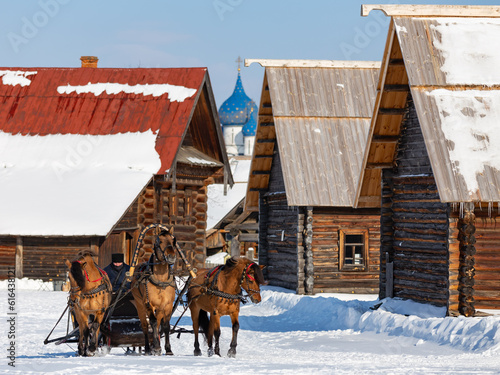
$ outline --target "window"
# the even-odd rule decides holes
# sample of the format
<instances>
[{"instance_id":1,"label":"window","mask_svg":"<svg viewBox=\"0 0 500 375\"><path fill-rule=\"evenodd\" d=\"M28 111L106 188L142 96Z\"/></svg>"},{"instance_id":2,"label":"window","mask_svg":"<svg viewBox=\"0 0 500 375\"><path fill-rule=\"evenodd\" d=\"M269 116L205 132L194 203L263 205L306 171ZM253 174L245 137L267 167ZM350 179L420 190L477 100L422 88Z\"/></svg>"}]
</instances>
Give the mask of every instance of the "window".
<instances>
[{"instance_id":1,"label":"window","mask_svg":"<svg viewBox=\"0 0 500 375\"><path fill-rule=\"evenodd\" d=\"M367 248L368 230L354 231L347 231L341 230L339 234L339 269L342 271L363 271L367 269Z\"/></svg>"}]
</instances>

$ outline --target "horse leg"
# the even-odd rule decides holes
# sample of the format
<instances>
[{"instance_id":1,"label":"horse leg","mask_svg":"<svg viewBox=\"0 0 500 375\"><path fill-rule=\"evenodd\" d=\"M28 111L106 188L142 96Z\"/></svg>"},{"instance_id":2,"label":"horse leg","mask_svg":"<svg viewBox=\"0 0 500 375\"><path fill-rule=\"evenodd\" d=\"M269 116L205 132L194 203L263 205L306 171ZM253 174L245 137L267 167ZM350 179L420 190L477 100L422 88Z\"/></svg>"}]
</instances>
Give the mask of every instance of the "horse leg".
<instances>
[{"instance_id":1,"label":"horse leg","mask_svg":"<svg viewBox=\"0 0 500 375\"><path fill-rule=\"evenodd\" d=\"M193 326L193 331L195 339L194 343L195 351L194 349L194 354L195 356L199 356L203 355L200 349L198 336L199 332L199 319L200 309L192 303L190 306L191 315Z\"/></svg>"},{"instance_id":2,"label":"horse leg","mask_svg":"<svg viewBox=\"0 0 500 375\"><path fill-rule=\"evenodd\" d=\"M86 349L85 340L86 340L85 335L86 328L83 324L79 324L79 336L78 351L78 355L81 356L85 356L86 352L85 354Z\"/></svg>"},{"instance_id":3,"label":"horse leg","mask_svg":"<svg viewBox=\"0 0 500 375\"><path fill-rule=\"evenodd\" d=\"M101 324L104 318L104 314L102 313L98 313L95 317L93 322L91 326L90 335L90 346L89 350L93 353L94 352L98 349Z\"/></svg>"},{"instance_id":4,"label":"horse leg","mask_svg":"<svg viewBox=\"0 0 500 375\"><path fill-rule=\"evenodd\" d=\"M89 330L88 324L85 324L83 328L83 331L81 345L79 345L79 354L83 356L88 356L88 350Z\"/></svg>"},{"instance_id":5,"label":"horse leg","mask_svg":"<svg viewBox=\"0 0 500 375\"><path fill-rule=\"evenodd\" d=\"M161 321L162 327L165 337L165 349L166 355L173 355L173 353L171 349L170 340L170 315L165 314L162 320Z\"/></svg>"},{"instance_id":6,"label":"horse leg","mask_svg":"<svg viewBox=\"0 0 500 375\"><path fill-rule=\"evenodd\" d=\"M213 312L210 316L209 324L208 327L208 331L206 335L207 342L208 348L208 355L209 357L213 356L214 352L213 346L214 326L214 322L216 318L215 314Z\"/></svg>"},{"instance_id":7,"label":"horse leg","mask_svg":"<svg viewBox=\"0 0 500 375\"><path fill-rule=\"evenodd\" d=\"M153 347L151 353L154 355L161 355L161 345L159 335L159 321L155 315L153 311L150 311L149 317L149 321L153 331L152 336L153 334Z\"/></svg>"},{"instance_id":8,"label":"horse leg","mask_svg":"<svg viewBox=\"0 0 500 375\"><path fill-rule=\"evenodd\" d=\"M237 337L239 329L238 312L236 312L231 314L232 328L232 338L229 351L228 352L228 357L234 358L236 355Z\"/></svg>"},{"instance_id":9,"label":"horse leg","mask_svg":"<svg viewBox=\"0 0 500 375\"><path fill-rule=\"evenodd\" d=\"M220 325L220 316L218 315L213 315L213 329L215 345L214 352L216 355L220 356L220 353L219 340L221 332ZM211 316L211 320L212 322L212 318Z\"/></svg>"},{"instance_id":10,"label":"horse leg","mask_svg":"<svg viewBox=\"0 0 500 375\"><path fill-rule=\"evenodd\" d=\"M136 309L140 320L141 326L144 336L145 342L144 353L148 355L149 353L150 355L150 348L149 331L148 324L146 316L146 309L142 302L143 301L136 301Z\"/></svg>"},{"instance_id":11,"label":"horse leg","mask_svg":"<svg viewBox=\"0 0 500 375\"><path fill-rule=\"evenodd\" d=\"M97 348L97 343L99 327L99 324L96 318L94 318L92 323L90 324L89 329L89 343L88 352L89 356L93 356L94 355Z\"/></svg>"}]
</instances>

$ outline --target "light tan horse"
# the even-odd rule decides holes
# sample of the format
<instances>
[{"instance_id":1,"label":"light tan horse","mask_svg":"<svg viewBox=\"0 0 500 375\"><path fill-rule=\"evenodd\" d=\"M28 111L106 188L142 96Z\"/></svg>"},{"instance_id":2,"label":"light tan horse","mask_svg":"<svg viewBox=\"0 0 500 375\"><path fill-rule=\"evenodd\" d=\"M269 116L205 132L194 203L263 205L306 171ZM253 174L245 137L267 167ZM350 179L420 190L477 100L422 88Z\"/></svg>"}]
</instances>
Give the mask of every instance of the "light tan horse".
<instances>
[{"instance_id":1,"label":"light tan horse","mask_svg":"<svg viewBox=\"0 0 500 375\"><path fill-rule=\"evenodd\" d=\"M95 254L89 250L85 250L80 252L73 262L65 261L69 271L70 287L71 285L69 303L79 327L79 335L78 354L81 356L93 356L97 348L101 322L102 322L105 312L110 304L112 287L107 274L98 267L94 261Z\"/></svg>"},{"instance_id":2,"label":"light tan horse","mask_svg":"<svg viewBox=\"0 0 500 375\"><path fill-rule=\"evenodd\" d=\"M166 355L173 355L170 344L170 319L173 311L173 305L175 298L175 281L172 272L171 267L175 262L175 248L176 244L175 237L166 231L162 231L156 238L154 246L154 253L151 257L149 262L140 265L134 275L131 286L132 294L136 303L136 307L145 339L145 354L161 355L162 350L161 348L160 335L162 331L165 336L165 349ZM152 349L150 346L150 340L148 328L148 319L153 331L152 338Z\"/></svg>"},{"instance_id":3,"label":"light tan horse","mask_svg":"<svg viewBox=\"0 0 500 375\"><path fill-rule=\"evenodd\" d=\"M220 326L220 316L229 315L232 322L232 339L228 353L228 357L236 357L237 336L239 328L239 319L240 303L243 299L242 289L246 291L254 303L261 302L260 285L266 284L260 266L245 257L231 257L224 266L218 266L211 270L203 270L194 278L188 291L188 299L195 337L194 349L194 356L201 356L198 337L200 327L207 341L209 357L215 353L220 356L219 338L221 333ZM215 349L213 349L213 337L215 337ZM206 314L210 312L210 320Z\"/></svg>"}]
</instances>

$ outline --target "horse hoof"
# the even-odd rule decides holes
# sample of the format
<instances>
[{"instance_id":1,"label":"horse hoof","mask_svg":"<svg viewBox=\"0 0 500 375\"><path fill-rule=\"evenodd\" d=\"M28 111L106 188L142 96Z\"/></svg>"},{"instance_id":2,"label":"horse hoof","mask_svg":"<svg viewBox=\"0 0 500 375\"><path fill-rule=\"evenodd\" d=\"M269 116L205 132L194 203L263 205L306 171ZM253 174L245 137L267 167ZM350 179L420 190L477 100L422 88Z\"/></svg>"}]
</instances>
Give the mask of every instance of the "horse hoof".
<instances>
[{"instance_id":1,"label":"horse hoof","mask_svg":"<svg viewBox=\"0 0 500 375\"><path fill-rule=\"evenodd\" d=\"M167 351L165 354L169 356L173 356L174 355L172 351Z\"/></svg>"},{"instance_id":2,"label":"horse hoof","mask_svg":"<svg viewBox=\"0 0 500 375\"><path fill-rule=\"evenodd\" d=\"M211 357L214 355L214 350L211 348L209 348L208 351L208 356Z\"/></svg>"},{"instance_id":3,"label":"horse hoof","mask_svg":"<svg viewBox=\"0 0 500 375\"><path fill-rule=\"evenodd\" d=\"M201 356L202 354L201 350L199 349L195 349L194 352L194 356Z\"/></svg>"},{"instance_id":4,"label":"horse hoof","mask_svg":"<svg viewBox=\"0 0 500 375\"><path fill-rule=\"evenodd\" d=\"M153 349L152 354L156 356L161 356L161 349L158 350L158 349L154 350Z\"/></svg>"},{"instance_id":5,"label":"horse hoof","mask_svg":"<svg viewBox=\"0 0 500 375\"><path fill-rule=\"evenodd\" d=\"M236 350L232 349L231 348L228 352L228 354L227 354L229 358L235 358L236 354Z\"/></svg>"}]
</instances>

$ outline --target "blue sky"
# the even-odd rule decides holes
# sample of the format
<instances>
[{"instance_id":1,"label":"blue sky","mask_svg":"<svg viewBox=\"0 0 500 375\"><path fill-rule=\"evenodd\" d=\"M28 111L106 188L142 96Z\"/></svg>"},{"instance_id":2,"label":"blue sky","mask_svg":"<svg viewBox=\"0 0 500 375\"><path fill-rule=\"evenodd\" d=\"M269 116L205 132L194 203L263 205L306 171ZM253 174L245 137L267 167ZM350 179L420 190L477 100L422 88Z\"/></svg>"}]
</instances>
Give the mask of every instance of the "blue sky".
<instances>
[{"instance_id":1,"label":"blue sky","mask_svg":"<svg viewBox=\"0 0 500 375\"><path fill-rule=\"evenodd\" d=\"M297 59L380 60L383 53L389 19L379 11L371 13L369 17L360 17L361 4L370 2L354 0L167 0L47 0L24 1L2 0L2 11L0 15L0 33L1 67L79 67L81 55L98 55L100 67L208 67L218 108L233 91L237 73L236 58ZM264 69L254 63L251 67L242 67L243 84L248 95L259 104ZM500 1L418 1L410 3L441 4L471 4L498 5ZM370 3L385 3L378 0ZM386 3L399 3L393 0Z\"/></svg>"}]
</instances>

